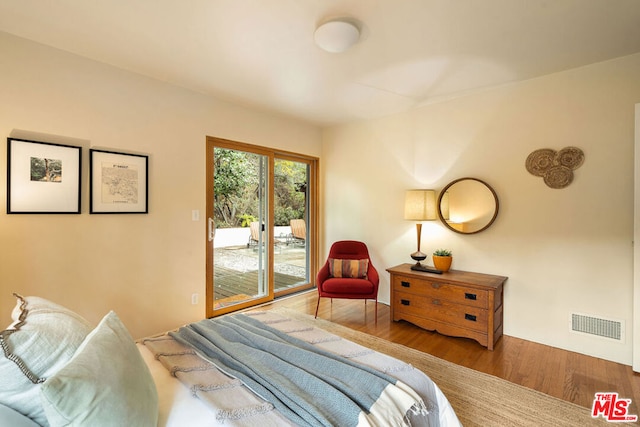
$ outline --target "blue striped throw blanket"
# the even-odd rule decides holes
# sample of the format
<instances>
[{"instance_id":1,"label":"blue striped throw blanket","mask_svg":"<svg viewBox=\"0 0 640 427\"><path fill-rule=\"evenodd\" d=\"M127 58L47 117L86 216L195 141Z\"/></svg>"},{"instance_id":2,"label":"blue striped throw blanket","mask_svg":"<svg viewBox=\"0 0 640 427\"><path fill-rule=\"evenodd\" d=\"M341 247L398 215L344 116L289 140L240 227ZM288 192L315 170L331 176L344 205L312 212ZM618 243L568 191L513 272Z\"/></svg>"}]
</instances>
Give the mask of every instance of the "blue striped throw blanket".
<instances>
[{"instance_id":1,"label":"blue striped throw blanket","mask_svg":"<svg viewBox=\"0 0 640 427\"><path fill-rule=\"evenodd\" d=\"M426 412L424 401L410 388L391 376L316 347L306 342L282 332L248 316L240 314L213 319L208 319L185 326L170 334L173 338L194 348L201 355L228 374L241 380L258 395L269 402L294 424L304 426L399 425L408 424L408 414Z\"/></svg>"}]
</instances>

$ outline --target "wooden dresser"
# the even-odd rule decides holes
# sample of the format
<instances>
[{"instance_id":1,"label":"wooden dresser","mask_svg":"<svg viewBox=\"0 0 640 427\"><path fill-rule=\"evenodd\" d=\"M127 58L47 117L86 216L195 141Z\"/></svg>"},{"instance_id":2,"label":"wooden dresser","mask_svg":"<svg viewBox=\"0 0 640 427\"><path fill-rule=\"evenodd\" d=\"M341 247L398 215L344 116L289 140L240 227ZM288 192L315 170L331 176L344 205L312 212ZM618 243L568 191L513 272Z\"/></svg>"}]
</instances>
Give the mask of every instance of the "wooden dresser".
<instances>
[{"instance_id":1,"label":"wooden dresser","mask_svg":"<svg viewBox=\"0 0 640 427\"><path fill-rule=\"evenodd\" d=\"M472 338L491 351L503 332L503 286L508 277L453 270L441 274L413 271L410 263L387 269L391 277L391 314L394 321L405 320L428 330L434 330L445 335Z\"/></svg>"}]
</instances>

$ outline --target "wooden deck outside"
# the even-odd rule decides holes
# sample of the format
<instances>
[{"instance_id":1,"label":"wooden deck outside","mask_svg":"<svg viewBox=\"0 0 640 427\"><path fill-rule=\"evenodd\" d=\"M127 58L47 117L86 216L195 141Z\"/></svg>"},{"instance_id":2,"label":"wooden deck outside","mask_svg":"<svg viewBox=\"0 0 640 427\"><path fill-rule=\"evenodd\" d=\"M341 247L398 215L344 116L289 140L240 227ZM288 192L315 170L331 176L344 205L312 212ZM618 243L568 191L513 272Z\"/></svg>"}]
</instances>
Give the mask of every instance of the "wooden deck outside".
<instances>
[{"instance_id":1,"label":"wooden deck outside","mask_svg":"<svg viewBox=\"0 0 640 427\"><path fill-rule=\"evenodd\" d=\"M233 297L237 295L247 295L251 297L258 295L258 271L242 272L225 267L217 266L214 270L215 300ZM306 281L302 278L275 272L274 279L275 291L283 290L295 285L304 284Z\"/></svg>"},{"instance_id":2,"label":"wooden deck outside","mask_svg":"<svg viewBox=\"0 0 640 427\"><path fill-rule=\"evenodd\" d=\"M248 245L236 245L216 248L214 255L214 306L218 308L242 303L257 297L259 293L258 282L258 269L260 252L256 246ZM274 286L276 294L281 293L294 292L298 286L307 285L306 272L306 250L304 246L282 243L276 246L274 253Z\"/></svg>"}]
</instances>

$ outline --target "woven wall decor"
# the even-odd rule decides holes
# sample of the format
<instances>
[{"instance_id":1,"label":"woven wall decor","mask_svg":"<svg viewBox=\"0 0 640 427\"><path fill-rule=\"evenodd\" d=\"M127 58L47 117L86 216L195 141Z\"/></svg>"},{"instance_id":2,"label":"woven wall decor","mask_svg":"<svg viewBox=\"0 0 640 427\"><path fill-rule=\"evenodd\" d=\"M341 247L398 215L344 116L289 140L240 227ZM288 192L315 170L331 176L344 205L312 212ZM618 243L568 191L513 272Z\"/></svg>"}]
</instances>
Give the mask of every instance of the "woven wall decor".
<instances>
[{"instance_id":1,"label":"woven wall decor","mask_svg":"<svg viewBox=\"0 0 640 427\"><path fill-rule=\"evenodd\" d=\"M546 185L552 188L558 189L567 187L573 180L573 171L581 166L584 161L584 154L581 149L574 147L566 147L558 151L551 149L541 149L533 151L526 159L526 169L534 176L542 177Z\"/></svg>"}]
</instances>

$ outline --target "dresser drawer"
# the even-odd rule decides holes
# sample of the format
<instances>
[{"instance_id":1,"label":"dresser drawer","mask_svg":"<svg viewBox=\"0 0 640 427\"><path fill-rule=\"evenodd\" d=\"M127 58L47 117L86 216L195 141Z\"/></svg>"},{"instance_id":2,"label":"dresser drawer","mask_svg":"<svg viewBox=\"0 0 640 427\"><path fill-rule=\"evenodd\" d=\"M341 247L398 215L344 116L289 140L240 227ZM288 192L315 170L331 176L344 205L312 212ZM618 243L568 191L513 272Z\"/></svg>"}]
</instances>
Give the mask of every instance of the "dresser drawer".
<instances>
[{"instance_id":1,"label":"dresser drawer","mask_svg":"<svg viewBox=\"0 0 640 427\"><path fill-rule=\"evenodd\" d=\"M394 275L392 287L394 292L399 292L419 295L463 305L481 308L488 309L489 296L488 291L452 284L445 281L412 278Z\"/></svg>"},{"instance_id":2,"label":"dresser drawer","mask_svg":"<svg viewBox=\"0 0 640 427\"><path fill-rule=\"evenodd\" d=\"M465 306L446 300L431 296L423 296L399 291L395 291L393 304L395 309L395 317L401 318L403 314L422 317L477 331L484 331L486 334L488 323L488 310L477 307L469 306Z\"/></svg>"}]
</instances>

